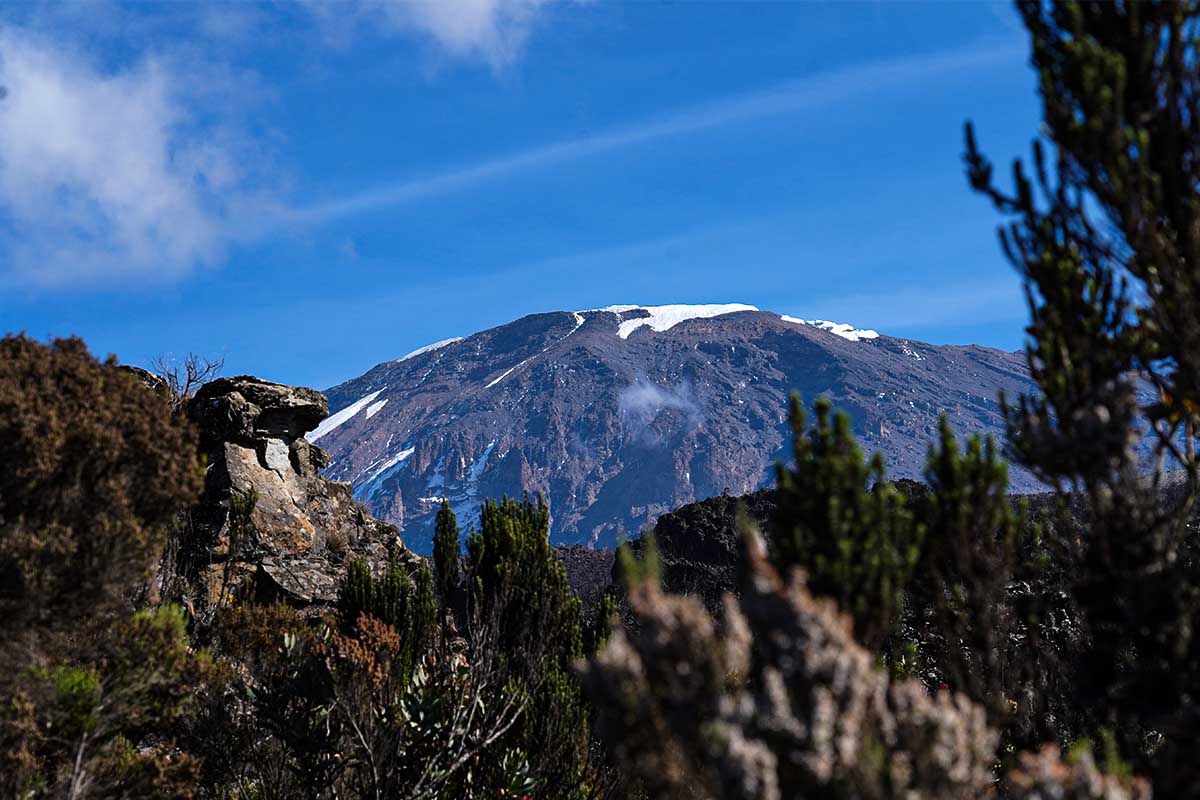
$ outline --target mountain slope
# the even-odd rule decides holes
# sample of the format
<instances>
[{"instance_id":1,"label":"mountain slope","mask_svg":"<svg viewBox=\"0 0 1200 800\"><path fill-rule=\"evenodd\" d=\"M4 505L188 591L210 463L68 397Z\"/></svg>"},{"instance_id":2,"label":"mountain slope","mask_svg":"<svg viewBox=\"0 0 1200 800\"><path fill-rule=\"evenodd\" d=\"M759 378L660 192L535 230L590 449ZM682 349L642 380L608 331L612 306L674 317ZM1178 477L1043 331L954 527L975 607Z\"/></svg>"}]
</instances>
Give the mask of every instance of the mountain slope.
<instances>
[{"instance_id":1,"label":"mountain slope","mask_svg":"<svg viewBox=\"0 0 1200 800\"><path fill-rule=\"evenodd\" d=\"M466 338L437 343L327 391L334 414L309 436L332 454L326 476L353 483L355 495L376 515L401 527L406 543L419 552L429 552L433 518L443 496L449 498L465 528L475 519L482 499L540 491L551 501L554 541L609 546L622 536L636 534L660 514L691 501L723 493L744 494L770 482L774 461L787 455L787 397L794 388L807 400L824 395L850 414L865 448L883 450L892 476L919 476L941 412L947 414L958 432L1000 432L1003 425L997 398L1002 389L1011 396L1032 389L1022 356L981 347L934 346L824 322L806 322L744 306L619 306L588 311L535 314ZM1031 477L1014 472L1014 488L1034 488Z\"/></svg>"}]
</instances>

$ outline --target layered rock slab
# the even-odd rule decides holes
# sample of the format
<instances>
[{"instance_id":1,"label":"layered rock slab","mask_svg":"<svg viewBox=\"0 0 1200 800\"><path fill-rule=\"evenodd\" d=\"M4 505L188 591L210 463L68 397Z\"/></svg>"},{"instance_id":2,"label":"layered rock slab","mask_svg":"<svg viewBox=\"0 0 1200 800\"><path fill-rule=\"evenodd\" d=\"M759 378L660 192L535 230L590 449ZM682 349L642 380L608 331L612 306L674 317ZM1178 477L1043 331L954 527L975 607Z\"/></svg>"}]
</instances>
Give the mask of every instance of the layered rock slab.
<instances>
[{"instance_id":1,"label":"layered rock slab","mask_svg":"<svg viewBox=\"0 0 1200 800\"><path fill-rule=\"evenodd\" d=\"M417 558L405 547L395 527L375 519L354 501L349 484L323 478L320 472L328 463L327 453L303 437L329 415L325 396L312 389L269 382L249 375L219 379L203 386L189 403L186 412L199 429L206 466L205 490L200 503L191 511L181 553L184 568L195 583L200 601L210 606L220 603L225 595L250 581L261 599L281 599L300 605L328 603L334 599L339 581L349 560L362 557L377 571L392 560L415 563Z\"/></svg>"}]
</instances>

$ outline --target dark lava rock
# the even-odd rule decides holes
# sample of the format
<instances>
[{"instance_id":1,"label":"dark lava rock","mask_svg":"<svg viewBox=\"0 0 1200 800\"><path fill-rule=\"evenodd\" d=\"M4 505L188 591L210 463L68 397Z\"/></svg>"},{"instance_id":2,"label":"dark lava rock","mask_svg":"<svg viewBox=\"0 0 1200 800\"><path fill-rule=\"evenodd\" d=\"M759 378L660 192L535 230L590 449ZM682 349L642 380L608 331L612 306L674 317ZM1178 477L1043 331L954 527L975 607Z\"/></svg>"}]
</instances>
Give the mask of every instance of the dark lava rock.
<instances>
[{"instance_id":1,"label":"dark lava rock","mask_svg":"<svg viewBox=\"0 0 1200 800\"><path fill-rule=\"evenodd\" d=\"M719 496L687 505L660 517L653 530L661 564L663 587L671 593L693 596L702 601L712 613L718 613L724 593L736 592L740 551L739 514L743 514L766 534L770 531L776 506L775 489L764 489L741 497ZM629 544L640 558L643 543L641 539ZM614 566L613 581L619 580L618 568Z\"/></svg>"},{"instance_id":2,"label":"dark lava rock","mask_svg":"<svg viewBox=\"0 0 1200 800\"><path fill-rule=\"evenodd\" d=\"M594 606L611 582L615 552L610 549L595 549L577 545L556 547L556 553L564 566L570 588L578 594L586 607Z\"/></svg>"}]
</instances>

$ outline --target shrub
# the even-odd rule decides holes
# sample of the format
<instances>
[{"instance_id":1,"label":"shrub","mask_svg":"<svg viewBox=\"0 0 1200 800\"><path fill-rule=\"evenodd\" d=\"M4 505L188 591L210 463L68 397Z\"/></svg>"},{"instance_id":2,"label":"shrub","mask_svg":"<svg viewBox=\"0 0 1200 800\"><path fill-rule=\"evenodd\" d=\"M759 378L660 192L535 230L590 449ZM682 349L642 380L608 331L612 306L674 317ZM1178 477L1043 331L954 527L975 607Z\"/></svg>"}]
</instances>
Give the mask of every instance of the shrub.
<instances>
[{"instance_id":1,"label":"shrub","mask_svg":"<svg viewBox=\"0 0 1200 800\"><path fill-rule=\"evenodd\" d=\"M1200 7L1191 3L1021 3L1018 7L1030 36L1042 103L1044 141L1034 141L1032 169L1014 162L1012 190L1000 189L969 125L965 135L968 179L1006 218L1000 234L1006 255L1024 277L1030 312L1027 359L1040 391L1007 408L1012 457L1061 491L1080 490L1087 522L1070 564L1070 596L1079 609L1086 642L1073 666L1077 707L1087 709L1095 724L1116 733L1121 756L1152 775L1156 791L1168 796L1188 794L1200 780L1200 721L1190 708L1200 689L1200 565L1195 534L1188 528L1200 487L1200 463L1193 444L1200 421L1200 175L1200 135L1195 127L1200 93ZM1140 403L1139 390L1148 388L1154 399ZM1163 477L1170 467L1181 473L1175 482Z\"/></svg>"},{"instance_id":2,"label":"shrub","mask_svg":"<svg viewBox=\"0 0 1200 800\"><path fill-rule=\"evenodd\" d=\"M902 592L916 561L923 532L907 509L902 495L885 480L882 454L865 459L850 430L850 419L842 413L832 414L829 402L821 398L815 403L816 425L808 429L806 412L798 396L793 396L791 407L794 467L778 466L778 505L770 551L776 567L785 571L796 565L806 568L809 586L814 593L835 598L842 609L852 616L860 640L878 649L888 636L898 616Z\"/></svg>"},{"instance_id":3,"label":"shrub","mask_svg":"<svg viewBox=\"0 0 1200 800\"><path fill-rule=\"evenodd\" d=\"M206 755L205 784L215 793L243 784L263 796L379 796L479 798L532 795L542 798L586 798L602 795L608 779L595 767L587 709L569 665L582 654L579 602L566 585L565 574L546 538L548 520L544 504L505 502L484 505L481 529L471 534L464 587L435 590L434 574L425 563L410 573L394 563L378 576L360 559L349 564L331 618L308 625L286 607L237 607L218 617L218 639L233 665L231 686L209 702L191 733L190 748ZM461 632L449 614L437 614L438 594L467 597ZM458 529L452 513L445 508L442 531Z\"/></svg>"},{"instance_id":4,"label":"shrub","mask_svg":"<svg viewBox=\"0 0 1200 800\"><path fill-rule=\"evenodd\" d=\"M196 761L173 750L172 739L194 693L208 677L209 657L189 648L182 611L172 606L134 612L130 598L145 597L167 532L177 513L196 499L202 486L194 433L163 394L148 390L132 373L93 358L79 339L64 339L45 344L11 334L0 340L0 699L0 793L13 796L189 796L196 777Z\"/></svg>"},{"instance_id":5,"label":"shrub","mask_svg":"<svg viewBox=\"0 0 1200 800\"><path fill-rule=\"evenodd\" d=\"M73 629L92 619L98 622L121 607L124 595L147 584L174 515L198 497L202 485L194 431L173 411L164 397L147 389L131 374L118 368L113 357L102 363L93 358L79 339L60 339L44 345L26 337L9 335L0 340L0 629L10 642L14 633L69 623Z\"/></svg>"},{"instance_id":6,"label":"shrub","mask_svg":"<svg viewBox=\"0 0 1200 800\"><path fill-rule=\"evenodd\" d=\"M141 611L120 622L89 658L75 662L56 659L46 666L31 666L9 683L9 699L0 712L0 787L6 795L94 797L190 797L198 780L199 764L196 758L176 750L175 739L196 701L196 695L213 673L209 655L190 649L182 609L170 605L151 611Z\"/></svg>"},{"instance_id":7,"label":"shrub","mask_svg":"<svg viewBox=\"0 0 1200 800\"><path fill-rule=\"evenodd\" d=\"M438 512L435 525L434 548L434 559L439 601L443 608L450 609L454 608L453 593L460 582L460 552L461 548L459 532L456 518L447 501L444 499Z\"/></svg>"},{"instance_id":8,"label":"shrub","mask_svg":"<svg viewBox=\"0 0 1200 800\"><path fill-rule=\"evenodd\" d=\"M997 740L981 709L963 697L943 693L932 699L918 682L891 683L876 665L876 656L853 639L850 620L829 600L816 600L807 590L800 569L786 583L768 562L755 534L750 533L742 595L728 598L723 633L696 599L663 594L652 580L630 587L630 603L639 625L636 636L615 630L607 647L584 668L584 681L598 712L598 730L627 778L636 781L650 798L741 798L761 800L801 796L962 798L987 795L993 781L991 769Z\"/></svg>"}]
</instances>

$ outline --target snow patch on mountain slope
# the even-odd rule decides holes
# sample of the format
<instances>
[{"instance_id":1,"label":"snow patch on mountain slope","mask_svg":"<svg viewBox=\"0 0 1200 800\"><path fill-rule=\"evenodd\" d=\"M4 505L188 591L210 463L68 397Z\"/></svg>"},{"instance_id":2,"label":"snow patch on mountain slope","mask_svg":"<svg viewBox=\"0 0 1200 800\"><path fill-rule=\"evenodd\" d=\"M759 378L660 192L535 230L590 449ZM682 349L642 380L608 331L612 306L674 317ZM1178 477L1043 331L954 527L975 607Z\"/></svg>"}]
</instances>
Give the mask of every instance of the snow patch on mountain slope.
<instances>
[{"instance_id":1,"label":"snow patch on mountain slope","mask_svg":"<svg viewBox=\"0 0 1200 800\"><path fill-rule=\"evenodd\" d=\"M384 407L389 400L386 398L371 404L366 411L366 419L370 419Z\"/></svg>"},{"instance_id":2,"label":"snow patch on mountain slope","mask_svg":"<svg viewBox=\"0 0 1200 800\"><path fill-rule=\"evenodd\" d=\"M530 359L525 359L525 360L506 370L497 377L488 383L484 389L491 388L500 382L515 370L527 363Z\"/></svg>"},{"instance_id":3,"label":"snow patch on mountain slope","mask_svg":"<svg viewBox=\"0 0 1200 800\"><path fill-rule=\"evenodd\" d=\"M322 437L328 434L355 416L365 407L372 403L384 389L380 389L364 397L343 409L331 415L321 422L314 430L307 434L306 438L311 442L315 442Z\"/></svg>"},{"instance_id":4,"label":"snow patch on mountain slope","mask_svg":"<svg viewBox=\"0 0 1200 800\"><path fill-rule=\"evenodd\" d=\"M364 481L356 487L353 494L357 499L371 499L379 490L384 482L402 466L415 451L415 447L408 447L385 461Z\"/></svg>"},{"instance_id":5,"label":"snow patch on mountain slope","mask_svg":"<svg viewBox=\"0 0 1200 800\"><path fill-rule=\"evenodd\" d=\"M478 492L478 483L489 458L495 446L496 442L493 440L474 461L468 470L466 483L468 492L473 496L477 496Z\"/></svg>"},{"instance_id":6,"label":"snow patch on mountain slope","mask_svg":"<svg viewBox=\"0 0 1200 800\"><path fill-rule=\"evenodd\" d=\"M843 323L836 323L824 320L804 320L787 315L781 315L780 320L799 325L810 325L825 330L850 341L858 341L878 338L880 334L876 330L866 329L857 329L851 325Z\"/></svg>"},{"instance_id":7,"label":"snow patch on mountain slope","mask_svg":"<svg viewBox=\"0 0 1200 800\"><path fill-rule=\"evenodd\" d=\"M422 354L436 350L450 345L463 340L463 337L454 337L443 340L421 347L396 360L394 363L399 363Z\"/></svg>"},{"instance_id":8,"label":"snow patch on mountain slope","mask_svg":"<svg viewBox=\"0 0 1200 800\"><path fill-rule=\"evenodd\" d=\"M576 324L574 328L561 339L543 348L538 355L544 354L552 347L564 341L582 327L586 320L580 313L575 312L574 316ZM506 370L486 385L484 389L489 389L501 382L506 377L513 372L526 364L534 358L532 356Z\"/></svg>"},{"instance_id":9,"label":"snow patch on mountain slope","mask_svg":"<svg viewBox=\"0 0 1200 800\"><path fill-rule=\"evenodd\" d=\"M493 439L482 452L467 467L461 484L447 485L443 462L439 462L426 484L426 497L419 498L419 501L434 500L439 501L444 500L449 503L461 526L469 527L478 523L481 499L479 488L479 482L496 444Z\"/></svg>"},{"instance_id":10,"label":"snow patch on mountain slope","mask_svg":"<svg viewBox=\"0 0 1200 800\"><path fill-rule=\"evenodd\" d=\"M617 335L624 340L636 330L642 327L648 327L657 332L665 331L686 320L700 318L710 318L743 311L759 311L756 306L735 303L731 304L709 304L695 305L681 304L657 306L616 305L590 310L614 313L619 315L634 310L645 310L650 316L621 321Z\"/></svg>"}]
</instances>

